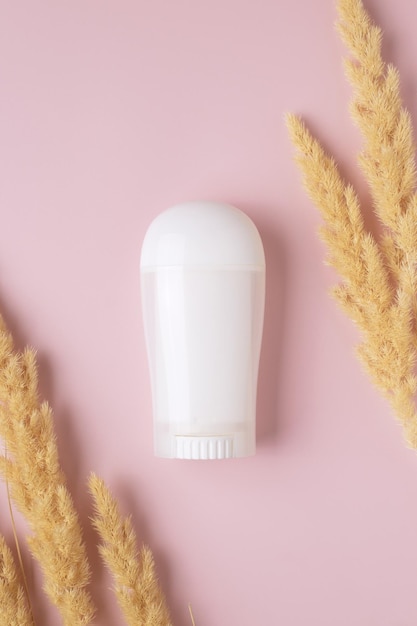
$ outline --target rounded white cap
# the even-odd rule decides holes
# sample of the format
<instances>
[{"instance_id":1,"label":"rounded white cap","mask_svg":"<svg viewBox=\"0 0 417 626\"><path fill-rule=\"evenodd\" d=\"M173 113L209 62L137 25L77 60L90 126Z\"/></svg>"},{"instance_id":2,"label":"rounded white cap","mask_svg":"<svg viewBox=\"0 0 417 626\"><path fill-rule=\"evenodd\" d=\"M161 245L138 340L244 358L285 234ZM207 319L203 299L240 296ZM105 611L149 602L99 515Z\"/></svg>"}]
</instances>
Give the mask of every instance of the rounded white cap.
<instances>
[{"instance_id":1,"label":"rounded white cap","mask_svg":"<svg viewBox=\"0 0 417 626\"><path fill-rule=\"evenodd\" d=\"M264 268L265 264L264 252L260 236L254 224L246 214L230 205L206 201L196 201L179 204L158 215L150 225L144 239L141 256L141 268L150 270L157 267L180 266L241 266L251 268Z\"/></svg>"}]
</instances>

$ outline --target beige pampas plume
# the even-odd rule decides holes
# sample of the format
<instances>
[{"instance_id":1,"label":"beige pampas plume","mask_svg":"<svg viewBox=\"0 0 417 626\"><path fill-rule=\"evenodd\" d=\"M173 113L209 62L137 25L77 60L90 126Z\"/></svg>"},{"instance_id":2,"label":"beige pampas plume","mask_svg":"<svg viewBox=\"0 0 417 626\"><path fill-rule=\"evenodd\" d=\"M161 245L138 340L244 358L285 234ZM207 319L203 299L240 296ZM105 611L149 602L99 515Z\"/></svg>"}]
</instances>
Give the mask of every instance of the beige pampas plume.
<instances>
[{"instance_id":1,"label":"beige pampas plume","mask_svg":"<svg viewBox=\"0 0 417 626\"><path fill-rule=\"evenodd\" d=\"M4 538L0 535L0 626L34 626L34 623L23 585L20 584L15 563L11 552L6 543Z\"/></svg>"},{"instance_id":2,"label":"beige pampas plume","mask_svg":"<svg viewBox=\"0 0 417 626\"><path fill-rule=\"evenodd\" d=\"M363 334L363 342L357 352L376 385L389 400L398 418L404 426L406 440L411 447L417 448L417 416L414 403L417 382L414 373L417 342L416 324L417 308L416 296L417 278L417 221L416 170L410 116L401 103L397 70L383 61L381 54L381 30L373 24L360 0L340 0L338 6L340 18L338 28L354 59L346 62L347 75L354 89L352 115L364 138L364 149L358 160L371 190L375 210L383 227L383 236L380 244L365 230L358 198L351 186L345 184L333 159L329 157L297 116L286 116L291 138L298 152L297 158L308 193L320 210L324 219L323 238L329 248L329 261L343 277L343 283L335 289L334 295L348 315L357 323Z\"/></svg>"},{"instance_id":3,"label":"beige pampas plume","mask_svg":"<svg viewBox=\"0 0 417 626\"><path fill-rule=\"evenodd\" d=\"M0 456L0 471L7 485L9 504L10 495L28 522L33 534L27 538L30 550L41 566L44 577L44 588L49 598L60 612L64 626L86 626L92 622L95 610L87 586L91 577L80 525L59 461L52 419L52 410L46 402L39 402L36 357L30 348L21 353L15 350L12 338L0 316L0 434L5 446L5 453ZM122 519L116 502L101 480L93 475L88 484L94 497L97 514L93 521L102 541L100 552L114 576L117 597L129 626L171 626L167 604L157 580L153 555L145 545L138 553L134 531L129 518ZM34 626L28 589L19 584L13 559L10 551L0 535L0 626ZM10 507L11 523L15 532L13 513ZM16 543L20 558L19 542L15 533ZM27 588L22 564L20 560L24 581Z\"/></svg>"},{"instance_id":4,"label":"beige pampas plume","mask_svg":"<svg viewBox=\"0 0 417 626\"><path fill-rule=\"evenodd\" d=\"M145 546L138 552L136 538L130 518L122 518L116 502L102 480L93 474L89 482L90 490L93 495L96 513L93 523L102 541L99 548L103 559L114 578L116 596L128 626L172 626L165 598L157 580L153 556L149 548Z\"/></svg>"},{"instance_id":5,"label":"beige pampas plume","mask_svg":"<svg viewBox=\"0 0 417 626\"><path fill-rule=\"evenodd\" d=\"M91 577L80 525L59 461L52 420L52 411L48 404L39 401L36 360L34 352L28 348L22 354L15 350L11 336L0 318L0 434L7 448L7 456L0 456L0 471L10 487L11 496L28 522L32 532L28 540L30 550L41 566L44 577L44 588L51 601L58 608L65 626L80 626L90 624L94 614L93 604L86 587Z\"/></svg>"}]
</instances>

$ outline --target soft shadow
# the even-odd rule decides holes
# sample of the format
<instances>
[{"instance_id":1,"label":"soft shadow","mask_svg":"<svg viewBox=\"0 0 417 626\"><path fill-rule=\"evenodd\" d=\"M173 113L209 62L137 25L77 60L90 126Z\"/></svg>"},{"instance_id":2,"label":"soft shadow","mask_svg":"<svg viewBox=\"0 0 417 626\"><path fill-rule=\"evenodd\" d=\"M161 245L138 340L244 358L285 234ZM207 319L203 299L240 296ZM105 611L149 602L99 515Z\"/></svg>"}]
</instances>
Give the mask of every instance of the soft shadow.
<instances>
[{"instance_id":1,"label":"soft shadow","mask_svg":"<svg viewBox=\"0 0 417 626\"><path fill-rule=\"evenodd\" d=\"M284 307L286 292L285 252L284 242L280 238L274 221L266 216L276 214L277 210L276 206L273 210L262 212L263 217L256 218L256 223L264 246L266 265L266 285L264 327L259 371L257 405L257 444L261 446L264 441L277 438L282 426L278 413L278 394L280 375L283 365L281 361L283 332L285 328Z\"/></svg>"}]
</instances>

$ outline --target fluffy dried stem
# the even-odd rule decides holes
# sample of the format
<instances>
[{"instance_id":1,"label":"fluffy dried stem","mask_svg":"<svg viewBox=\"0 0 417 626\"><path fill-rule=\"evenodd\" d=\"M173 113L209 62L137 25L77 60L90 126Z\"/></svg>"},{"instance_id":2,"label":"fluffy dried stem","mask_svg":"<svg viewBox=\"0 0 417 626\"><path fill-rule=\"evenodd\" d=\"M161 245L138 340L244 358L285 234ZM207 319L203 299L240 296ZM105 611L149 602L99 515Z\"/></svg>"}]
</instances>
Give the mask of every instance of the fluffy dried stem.
<instances>
[{"instance_id":1,"label":"fluffy dried stem","mask_svg":"<svg viewBox=\"0 0 417 626\"><path fill-rule=\"evenodd\" d=\"M415 296L417 284L417 222L416 169L411 118L401 101L398 70L394 67L383 62L381 51L382 34L380 29L372 23L360 0L340 0L339 5L340 20L337 28L354 58L346 60L346 72L354 91L354 98L351 105L352 115L364 138L364 148L359 157L359 163L370 186L375 210L384 228L384 252L397 282L413 296L415 312L416 308Z\"/></svg>"},{"instance_id":2,"label":"fluffy dried stem","mask_svg":"<svg viewBox=\"0 0 417 626\"><path fill-rule=\"evenodd\" d=\"M114 578L116 596L128 626L172 626L165 598L157 580L153 556L149 548L145 546L138 552L136 538L130 518L122 518L116 502L102 480L93 474L90 478L89 487L94 499L96 513L93 523L102 541L99 549L102 557Z\"/></svg>"},{"instance_id":3,"label":"fluffy dried stem","mask_svg":"<svg viewBox=\"0 0 417 626\"><path fill-rule=\"evenodd\" d=\"M321 235L329 248L329 261L343 277L343 283L334 290L334 295L344 310L360 327L364 340L357 353L375 384L389 400L398 418L404 426L406 440L411 447L417 448L417 417L414 401L417 383L414 371L416 356L417 219L416 172L411 124L409 115L400 102L398 71L385 64L381 55L381 30L372 23L360 0L340 0L338 7L340 16L339 30L354 58L345 65L356 96L352 105L352 114L364 137L364 148L359 161L371 191L375 210L385 230L380 245L365 230L358 198L351 186L345 184L333 159L328 156L300 119L292 114L287 117L289 132L298 153L296 160L303 174L305 188L325 219Z\"/></svg>"},{"instance_id":4,"label":"fluffy dried stem","mask_svg":"<svg viewBox=\"0 0 417 626\"><path fill-rule=\"evenodd\" d=\"M0 470L10 486L11 496L28 522L32 531L28 541L32 553L41 565L44 577L44 588L50 599L60 612L65 626L80 626L90 624L94 614L94 607L86 587L90 578L90 572L78 517L63 474L60 467L52 420L52 411L48 404L39 402L36 360L34 352L30 348L19 354L14 348L12 338L0 318L0 432L8 451L8 458L0 457Z\"/></svg>"},{"instance_id":5,"label":"fluffy dried stem","mask_svg":"<svg viewBox=\"0 0 417 626\"><path fill-rule=\"evenodd\" d=\"M20 584L16 566L11 552L2 536L0 536L0 605L1 609L0 614L0 626L34 626L34 623L23 585Z\"/></svg>"}]
</instances>

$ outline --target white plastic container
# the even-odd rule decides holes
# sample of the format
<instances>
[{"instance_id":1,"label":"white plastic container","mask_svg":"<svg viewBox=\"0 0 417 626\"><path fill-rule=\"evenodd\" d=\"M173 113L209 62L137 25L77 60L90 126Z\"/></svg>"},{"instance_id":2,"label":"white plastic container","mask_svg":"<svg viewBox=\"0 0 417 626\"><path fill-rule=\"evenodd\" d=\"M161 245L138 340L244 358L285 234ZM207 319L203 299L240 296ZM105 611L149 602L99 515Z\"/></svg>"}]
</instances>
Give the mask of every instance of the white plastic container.
<instances>
[{"instance_id":1,"label":"white plastic container","mask_svg":"<svg viewBox=\"0 0 417 626\"><path fill-rule=\"evenodd\" d=\"M154 419L154 446L156 456L189 459L218 459L247 456L255 453L255 425L257 380L264 312L265 278L265 263L263 247L258 231L250 219L236 207L210 202L189 202L172 207L159 215L151 224L144 239L141 257L141 278L144 324L151 379Z\"/></svg>"}]
</instances>

